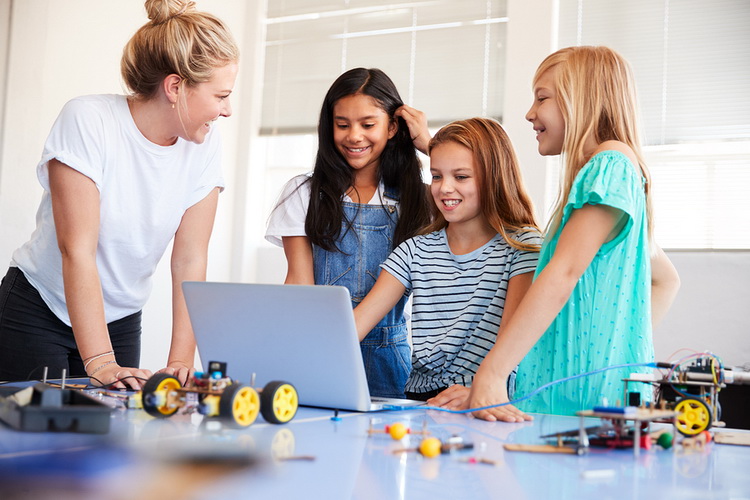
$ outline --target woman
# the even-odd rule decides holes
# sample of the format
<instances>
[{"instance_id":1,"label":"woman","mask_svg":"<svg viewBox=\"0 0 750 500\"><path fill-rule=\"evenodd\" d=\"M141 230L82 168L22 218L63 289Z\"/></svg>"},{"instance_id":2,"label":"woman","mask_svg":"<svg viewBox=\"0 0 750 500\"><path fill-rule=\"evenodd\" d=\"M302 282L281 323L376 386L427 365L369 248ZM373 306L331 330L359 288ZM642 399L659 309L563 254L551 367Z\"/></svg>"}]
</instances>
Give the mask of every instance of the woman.
<instances>
[{"instance_id":1,"label":"woman","mask_svg":"<svg viewBox=\"0 0 750 500\"><path fill-rule=\"evenodd\" d=\"M237 72L238 48L226 26L212 15L195 11L194 3L181 0L149 0L145 2L150 22L140 28L125 47L120 70L131 95L98 95L75 98L66 104L49 134L37 172L44 191L32 238L13 254L11 266L0 287L0 381L39 378L47 367L49 376L58 377L64 368L70 376L88 376L95 384L137 389L152 372L139 369L141 312L151 290L152 275L169 242L174 239L171 261L173 288L173 333L167 366L162 370L185 381L193 367L195 343L180 286L183 280L205 280L208 242L223 181L220 169L220 137L211 129L213 120L231 115L229 100Z\"/></svg>"}]
</instances>

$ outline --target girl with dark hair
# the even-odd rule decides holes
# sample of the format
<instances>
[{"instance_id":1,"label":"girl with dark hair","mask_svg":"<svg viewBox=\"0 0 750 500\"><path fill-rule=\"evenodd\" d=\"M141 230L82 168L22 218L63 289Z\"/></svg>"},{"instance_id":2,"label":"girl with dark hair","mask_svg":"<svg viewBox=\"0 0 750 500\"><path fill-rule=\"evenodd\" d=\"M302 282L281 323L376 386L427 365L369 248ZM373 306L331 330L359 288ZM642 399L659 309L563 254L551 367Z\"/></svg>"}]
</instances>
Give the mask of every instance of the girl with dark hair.
<instances>
[{"instance_id":1,"label":"girl with dark hair","mask_svg":"<svg viewBox=\"0 0 750 500\"><path fill-rule=\"evenodd\" d=\"M271 215L266 237L272 243L283 246L288 264L286 284L346 285L351 294L353 308L365 297L377 279L380 265L395 246L413 236L430 221L426 187L422 181L421 166L415 148L425 151L430 138L424 113L404 105L392 80L379 69L356 68L343 73L333 84L324 98L318 128L318 151L313 174L295 177L285 186L278 205ZM407 327L404 316L405 297L360 341L371 395L402 398L411 366Z\"/></svg>"}]
</instances>

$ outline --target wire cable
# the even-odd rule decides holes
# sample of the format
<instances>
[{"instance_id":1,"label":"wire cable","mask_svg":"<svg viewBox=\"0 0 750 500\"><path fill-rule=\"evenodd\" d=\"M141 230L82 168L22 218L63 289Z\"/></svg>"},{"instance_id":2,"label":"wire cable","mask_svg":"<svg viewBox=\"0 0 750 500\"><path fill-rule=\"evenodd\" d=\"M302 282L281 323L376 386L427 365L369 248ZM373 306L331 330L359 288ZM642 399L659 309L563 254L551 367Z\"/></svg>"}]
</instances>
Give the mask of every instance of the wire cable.
<instances>
[{"instance_id":1,"label":"wire cable","mask_svg":"<svg viewBox=\"0 0 750 500\"><path fill-rule=\"evenodd\" d=\"M723 364L718 356L709 351L704 352L696 352L680 359L673 364L665 377L665 381L667 381L672 389L678 394L684 398L693 398L697 396L696 394L689 394L677 388L677 385L682 385L680 381L675 379L675 372L683 366L686 362L694 359L709 358L711 370L714 380L714 384L720 389L724 382L724 373Z\"/></svg>"},{"instance_id":2,"label":"wire cable","mask_svg":"<svg viewBox=\"0 0 750 500\"><path fill-rule=\"evenodd\" d=\"M427 406L416 407L419 409L426 410L433 410L456 414L466 414L493 408L516 404L532 397L544 390L555 385L580 378L593 375L611 370L632 367L646 367L657 368L656 362L649 362L647 363L630 363L610 366L587 372L570 376L544 384L528 394L524 396L505 403L501 403L482 407L472 408L461 410L453 410L441 407ZM394 405L389 405L384 409L395 411L409 409L416 409L413 407L405 407Z\"/></svg>"}]
</instances>

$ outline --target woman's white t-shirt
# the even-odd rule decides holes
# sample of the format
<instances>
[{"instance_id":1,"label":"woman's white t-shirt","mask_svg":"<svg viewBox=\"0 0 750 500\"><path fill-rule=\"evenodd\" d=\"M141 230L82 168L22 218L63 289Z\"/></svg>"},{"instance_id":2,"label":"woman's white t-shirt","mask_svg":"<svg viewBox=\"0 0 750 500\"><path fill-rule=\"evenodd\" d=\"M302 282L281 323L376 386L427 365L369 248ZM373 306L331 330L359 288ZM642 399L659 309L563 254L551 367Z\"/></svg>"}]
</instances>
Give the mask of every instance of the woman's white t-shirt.
<instances>
[{"instance_id":1,"label":"woman's white t-shirt","mask_svg":"<svg viewBox=\"0 0 750 500\"><path fill-rule=\"evenodd\" d=\"M132 118L125 95L92 95L73 99L65 105L50 132L37 168L37 176L45 191L36 216L37 226L29 241L13 253L11 265L20 268L58 318L70 325L64 294L61 253L58 247L50 197L48 162L54 158L94 181L100 195L100 225L96 260L104 297L105 317L108 324L143 309L152 288L152 276L159 261L176 232L187 209L203 199L215 188L224 186L221 170L221 141L217 131L211 130L202 145L180 139L172 146L160 146L151 142L141 134Z\"/></svg>"}]
</instances>

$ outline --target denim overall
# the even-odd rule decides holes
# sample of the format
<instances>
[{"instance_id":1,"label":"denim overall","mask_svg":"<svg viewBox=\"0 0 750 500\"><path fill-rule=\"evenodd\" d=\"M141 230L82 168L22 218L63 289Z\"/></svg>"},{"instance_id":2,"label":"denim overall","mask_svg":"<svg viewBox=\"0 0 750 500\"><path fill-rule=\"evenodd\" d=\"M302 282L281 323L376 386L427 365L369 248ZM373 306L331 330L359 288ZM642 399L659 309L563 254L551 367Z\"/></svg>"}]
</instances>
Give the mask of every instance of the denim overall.
<instances>
[{"instance_id":1,"label":"denim overall","mask_svg":"<svg viewBox=\"0 0 750 500\"><path fill-rule=\"evenodd\" d=\"M350 290L353 308L359 304L373 286L380 272L380 264L390 255L397 218L396 206L371 205L343 202L344 217L353 222L351 229L347 228L346 220L342 222L341 234L337 243L340 252L331 252L313 245L314 280L316 284L345 286ZM406 323L403 313L407 297L403 296L397 304L360 343L370 392L372 396L404 398L404 388L411 369L410 351ZM385 196L396 201L398 196L386 190Z\"/></svg>"}]
</instances>

